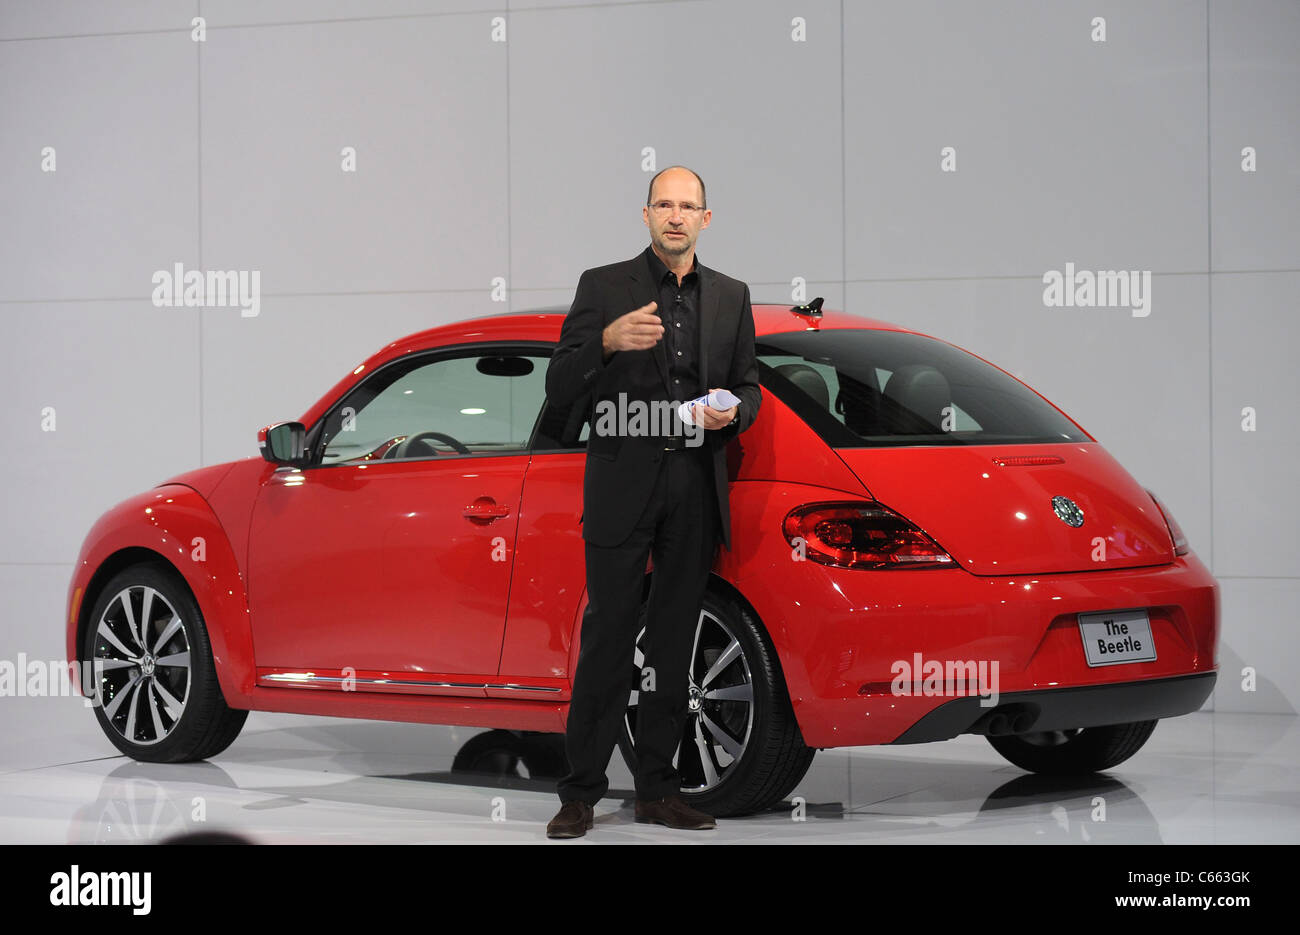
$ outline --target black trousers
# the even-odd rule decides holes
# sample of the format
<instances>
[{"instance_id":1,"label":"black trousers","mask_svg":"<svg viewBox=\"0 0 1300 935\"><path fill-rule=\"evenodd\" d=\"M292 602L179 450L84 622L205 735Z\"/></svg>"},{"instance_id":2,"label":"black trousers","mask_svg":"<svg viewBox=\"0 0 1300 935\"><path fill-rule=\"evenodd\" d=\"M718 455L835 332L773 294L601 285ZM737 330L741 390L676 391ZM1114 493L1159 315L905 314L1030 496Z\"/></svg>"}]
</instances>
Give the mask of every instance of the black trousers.
<instances>
[{"instance_id":1,"label":"black trousers","mask_svg":"<svg viewBox=\"0 0 1300 935\"><path fill-rule=\"evenodd\" d=\"M582 622L580 649L566 727L566 750L570 771L556 787L562 802L577 800L593 805L608 792L607 768L620 733L632 689L638 691L635 744L637 754L636 793L639 799L657 799L677 793L681 784L673 759L682 736L688 697L688 669L703 595L718 539L719 518L708 446L664 452L653 491L640 519L626 540L615 548L585 544L588 603ZM643 666L633 665L647 555L652 555L654 569L645 622Z\"/></svg>"}]
</instances>

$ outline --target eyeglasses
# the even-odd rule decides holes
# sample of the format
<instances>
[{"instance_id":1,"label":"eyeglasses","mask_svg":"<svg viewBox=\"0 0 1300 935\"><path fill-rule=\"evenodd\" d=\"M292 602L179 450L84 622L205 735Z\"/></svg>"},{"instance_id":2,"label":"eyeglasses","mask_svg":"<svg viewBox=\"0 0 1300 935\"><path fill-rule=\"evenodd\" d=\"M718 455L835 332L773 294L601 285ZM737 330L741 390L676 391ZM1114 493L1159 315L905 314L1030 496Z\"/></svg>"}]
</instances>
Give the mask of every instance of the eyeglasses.
<instances>
[{"instance_id":1,"label":"eyeglasses","mask_svg":"<svg viewBox=\"0 0 1300 935\"><path fill-rule=\"evenodd\" d=\"M662 217L671 215L675 209L680 209L681 214L692 219L705 209L700 206L689 203L676 204L670 201L658 201L648 205L656 216Z\"/></svg>"}]
</instances>

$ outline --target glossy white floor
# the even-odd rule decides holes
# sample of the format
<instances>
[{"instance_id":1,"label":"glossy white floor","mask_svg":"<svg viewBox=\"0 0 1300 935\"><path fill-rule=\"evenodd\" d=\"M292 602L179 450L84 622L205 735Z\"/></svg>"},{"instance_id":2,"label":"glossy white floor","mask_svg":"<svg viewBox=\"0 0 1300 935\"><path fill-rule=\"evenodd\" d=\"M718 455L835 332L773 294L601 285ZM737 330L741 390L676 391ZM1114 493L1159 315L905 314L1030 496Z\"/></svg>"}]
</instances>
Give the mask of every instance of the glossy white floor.
<instances>
[{"instance_id":1,"label":"glossy white floor","mask_svg":"<svg viewBox=\"0 0 1300 935\"><path fill-rule=\"evenodd\" d=\"M611 766L612 793L596 807L596 828L578 842L548 842L543 828L558 806L552 781L500 777L452 772L455 757L478 730L254 713L234 746L212 762L182 765L141 764L117 755L79 700L7 698L0 702L8 723L0 744L0 842L91 843L149 842L187 831L230 830L257 842L361 843L534 842L567 847L598 843L1067 843L1300 843L1300 717L1201 713L1163 722L1141 752L1106 776L1065 783L1044 781L1005 763L981 738L965 737L942 744L823 751L794 795L804 801L804 820L793 820L789 804L764 814L721 821L714 832L687 832L634 823L631 808L631 779L617 752Z\"/></svg>"}]
</instances>

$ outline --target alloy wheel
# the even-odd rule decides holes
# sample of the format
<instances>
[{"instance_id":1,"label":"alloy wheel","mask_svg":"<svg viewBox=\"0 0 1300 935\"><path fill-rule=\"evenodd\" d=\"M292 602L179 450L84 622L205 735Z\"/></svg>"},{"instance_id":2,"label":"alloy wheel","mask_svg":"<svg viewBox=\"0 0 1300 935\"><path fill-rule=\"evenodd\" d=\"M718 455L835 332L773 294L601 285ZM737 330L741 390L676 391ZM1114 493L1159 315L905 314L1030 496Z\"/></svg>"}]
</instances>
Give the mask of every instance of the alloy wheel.
<instances>
[{"instance_id":1,"label":"alloy wheel","mask_svg":"<svg viewBox=\"0 0 1300 935\"><path fill-rule=\"evenodd\" d=\"M681 776L681 791L689 793L704 793L717 787L741 760L753 734L755 705L752 673L741 642L728 624L707 609L702 609L697 620L688 674L687 703L683 735L673 761ZM628 738L635 738L639 691L634 689L630 695L623 726ZM639 686L644 659L643 644L645 627L638 633L634 655L634 685Z\"/></svg>"},{"instance_id":2,"label":"alloy wheel","mask_svg":"<svg viewBox=\"0 0 1300 935\"><path fill-rule=\"evenodd\" d=\"M160 591L147 585L131 585L118 592L106 605L95 626L92 661L97 671L97 701L106 719L124 740L145 747L163 741L180 721L189 698L191 683L190 641L184 620Z\"/></svg>"}]
</instances>

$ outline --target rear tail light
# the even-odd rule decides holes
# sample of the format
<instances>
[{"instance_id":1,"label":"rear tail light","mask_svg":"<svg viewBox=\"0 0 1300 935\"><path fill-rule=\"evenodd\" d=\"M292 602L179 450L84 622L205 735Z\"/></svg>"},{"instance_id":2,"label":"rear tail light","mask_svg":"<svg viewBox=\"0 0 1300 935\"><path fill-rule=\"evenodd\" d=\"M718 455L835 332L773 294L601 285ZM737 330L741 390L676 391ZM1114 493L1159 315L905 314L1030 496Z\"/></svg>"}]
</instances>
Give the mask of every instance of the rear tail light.
<instances>
[{"instance_id":1,"label":"rear tail light","mask_svg":"<svg viewBox=\"0 0 1300 935\"><path fill-rule=\"evenodd\" d=\"M1190 551L1190 547L1185 534L1168 509L1152 491L1147 490L1160 511L1170 533L1174 547L1175 555L1187 555Z\"/></svg>"},{"instance_id":2,"label":"rear tail light","mask_svg":"<svg viewBox=\"0 0 1300 935\"><path fill-rule=\"evenodd\" d=\"M796 508L784 518L783 532L788 542L797 549L802 542L803 553L807 559L830 566L861 569L889 569L950 567L954 564L951 556L923 531L893 511L876 502L813 502Z\"/></svg>"}]
</instances>

